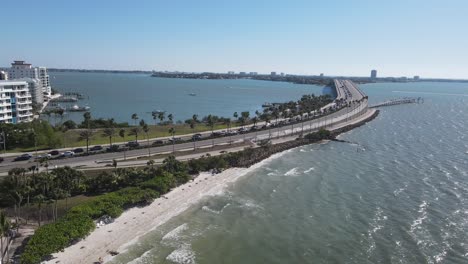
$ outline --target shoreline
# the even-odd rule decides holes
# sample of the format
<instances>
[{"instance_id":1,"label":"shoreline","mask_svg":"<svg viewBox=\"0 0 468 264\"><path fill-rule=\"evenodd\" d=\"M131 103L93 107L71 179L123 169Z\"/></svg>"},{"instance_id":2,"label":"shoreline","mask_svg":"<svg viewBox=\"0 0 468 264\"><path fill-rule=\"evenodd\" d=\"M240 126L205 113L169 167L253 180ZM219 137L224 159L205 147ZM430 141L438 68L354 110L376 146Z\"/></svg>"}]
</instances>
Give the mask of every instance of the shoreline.
<instances>
[{"instance_id":1,"label":"shoreline","mask_svg":"<svg viewBox=\"0 0 468 264\"><path fill-rule=\"evenodd\" d=\"M281 143L269 153L257 160L251 160L239 167L230 168L218 174L212 175L206 172L201 173L193 180L175 188L168 193L162 196L146 207L135 207L127 210L112 223L104 226L98 227L89 235L82 240L66 248L61 252L53 254L53 258L42 263L93 263L102 258L106 263L112 259L111 251L123 252L142 236L152 231L186 210L191 206L199 202L204 198L221 194L228 186L249 173L260 167L267 162L284 154L289 150L305 145L324 142L323 141L311 142L304 140L297 140ZM378 115L379 111L373 111L372 114L357 122L343 127L338 127L332 130L332 138L363 125L372 120Z\"/></svg>"},{"instance_id":2,"label":"shoreline","mask_svg":"<svg viewBox=\"0 0 468 264\"><path fill-rule=\"evenodd\" d=\"M49 264L62 263L78 264L85 263L96 263L101 257L105 263L113 259L110 252L114 251L122 253L126 251L129 247L137 242L139 238L166 223L172 218L182 213L195 204L206 198L222 194L228 187L239 179L252 172L266 163L287 153L288 152L285 151L275 154L266 159L253 165L248 168L229 168L220 173L213 175L207 172L202 172L194 179L173 189L168 193L154 200L150 205L143 207L135 207L127 210L112 223L96 228L91 234L84 239L68 247L64 251L53 254L53 258L41 263L51 263Z\"/></svg>"}]
</instances>

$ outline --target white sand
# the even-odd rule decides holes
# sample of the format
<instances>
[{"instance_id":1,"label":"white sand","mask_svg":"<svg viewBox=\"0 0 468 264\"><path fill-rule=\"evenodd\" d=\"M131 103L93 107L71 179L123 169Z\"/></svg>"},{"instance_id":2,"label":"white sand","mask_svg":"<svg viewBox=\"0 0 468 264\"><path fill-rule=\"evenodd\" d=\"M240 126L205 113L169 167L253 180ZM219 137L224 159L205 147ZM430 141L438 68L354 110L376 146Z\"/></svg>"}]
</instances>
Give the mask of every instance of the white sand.
<instances>
[{"instance_id":1,"label":"white sand","mask_svg":"<svg viewBox=\"0 0 468 264\"><path fill-rule=\"evenodd\" d=\"M101 257L106 261L111 259L109 251L123 252L127 247L137 241L139 237L147 233L166 222L173 217L181 213L187 209L193 204L201 200L201 198L222 193L228 184L235 181L248 172L259 166L259 164L248 169L242 168L232 168L215 175L208 173L202 173L195 180L176 188L164 196L168 199L162 197L157 199L150 205L142 208L133 208L126 211L112 223L98 228L83 240L74 245L67 248L62 252L54 254L55 258L45 263L68 263L72 264L77 263L92 263L96 261Z\"/></svg>"}]
</instances>

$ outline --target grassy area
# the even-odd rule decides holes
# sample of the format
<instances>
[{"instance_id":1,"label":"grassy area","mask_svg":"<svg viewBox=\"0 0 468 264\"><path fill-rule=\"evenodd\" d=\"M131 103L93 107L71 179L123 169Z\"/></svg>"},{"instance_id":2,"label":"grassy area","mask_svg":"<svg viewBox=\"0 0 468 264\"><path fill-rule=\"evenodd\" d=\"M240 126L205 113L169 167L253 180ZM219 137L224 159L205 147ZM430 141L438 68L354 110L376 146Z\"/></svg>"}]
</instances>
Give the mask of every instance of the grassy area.
<instances>
[{"instance_id":1,"label":"grassy area","mask_svg":"<svg viewBox=\"0 0 468 264\"><path fill-rule=\"evenodd\" d=\"M69 130L64 134L60 132L64 142L63 142L66 147L70 147L85 146L87 142L83 141L79 141L79 130ZM187 134L207 131L211 131L211 128L203 124L198 125L192 130L189 125L183 125L174 125L176 135L183 135ZM156 126L152 125L148 134L149 139L150 138L166 137L170 136L169 132L168 132L171 126ZM109 138L102 135L103 129L96 129L93 136L90 141L90 145L104 145L109 144ZM124 142L135 140L135 136L128 135L131 128L125 128L126 132L125 138L119 137L118 132L121 129L116 129L116 136L112 138L113 143ZM214 127L214 130L221 129L226 129L228 126L219 124ZM146 135L145 135L142 130L138 136L138 140L142 140L146 139Z\"/></svg>"},{"instance_id":2,"label":"grassy area","mask_svg":"<svg viewBox=\"0 0 468 264\"><path fill-rule=\"evenodd\" d=\"M78 141L79 137L80 129L75 129L73 130L69 130L65 132L58 131L56 132L62 140L62 145L58 148L69 148L86 146L86 141L84 140ZM200 124L191 129L189 125L183 124L178 125L174 125L176 135L182 135L201 132L210 131L210 127L204 124ZM167 137L171 135L168 132L171 126L167 125L163 126L159 125L149 125L150 130L148 134L149 138ZM92 145L109 145L109 138L102 135L103 133L103 129L95 129L89 144ZM128 135L130 132L131 127L124 128L126 132L125 138L121 138L118 134L120 128L116 128L116 134L112 139L112 143L121 143L135 140L135 136ZM35 151L35 147L34 146L27 148L17 148L7 151L8 153L27 152L31 153ZM227 129L227 125L218 124L214 126L214 130L223 129ZM146 135L141 130L137 140L142 140L146 139ZM38 146L38 150L47 149L43 146Z\"/></svg>"},{"instance_id":3,"label":"grassy area","mask_svg":"<svg viewBox=\"0 0 468 264\"><path fill-rule=\"evenodd\" d=\"M59 217L65 214L67 210L74 206L79 205L87 201L93 200L96 196L77 195L69 198L68 201L68 206L65 199L59 200L57 204L58 215ZM21 211L21 217L25 219L29 219L29 221L37 221L39 212L37 205L31 204L30 206L26 205L22 206ZM45 223L52 220L52 208L54 205L53 203L49 204L45 203L42 206L42 220ZM14 217L14 208L4 208L8 216Z\"/></svg>"}]
</instances>

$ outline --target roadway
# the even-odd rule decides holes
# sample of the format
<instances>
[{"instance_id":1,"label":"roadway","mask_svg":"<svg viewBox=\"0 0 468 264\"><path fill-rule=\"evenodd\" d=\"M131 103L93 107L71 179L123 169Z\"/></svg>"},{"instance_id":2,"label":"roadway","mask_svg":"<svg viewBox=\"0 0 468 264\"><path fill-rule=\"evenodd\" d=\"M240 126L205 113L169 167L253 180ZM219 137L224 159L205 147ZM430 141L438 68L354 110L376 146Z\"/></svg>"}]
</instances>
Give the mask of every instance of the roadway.
<instances>
[{"instance_id":1,"label":"roadway","mask_svg":"<svg viewBox=\"0 0 468 264\"><path fill-rule=\"evenodd\" d=\"M366 113L368 109L368 101L363 99L362 103L356 103L325 116L318 118L306 120L298 123L275 127L263 130L259 130L243 134L205 139L193 142L189 142L163 146L129 150L125 152L114 152L60 159L54 159L49 161L49 168L64 166L81 167L110 161L114 159L119 160L124 160L124 154L126 158L132 158L157 154L170 153L173 151L178 151L189 150L194 148L206 148L208 153L210 146L217 145L228 145L235 142L250 141L254 142L258 140L273 138L284 137L295 133L315 131L321 128L326 128L336 124L345 123ZM340 86L340 94L349 102L362 99L365 95L350 81L335 80ZM33 161L34 160L13 162L14 157L5 157L4 162L0 166L0 175L4 175L10 170L17 167L28 168L38 163ZM180 137L185 140L191 139L191 135ZM141 140L140 145L145 146L147 141ZM212 132L206 132L202 135L207 135ZM153 140L148 143L153 144Z\"/></svg>"}]
</instances>

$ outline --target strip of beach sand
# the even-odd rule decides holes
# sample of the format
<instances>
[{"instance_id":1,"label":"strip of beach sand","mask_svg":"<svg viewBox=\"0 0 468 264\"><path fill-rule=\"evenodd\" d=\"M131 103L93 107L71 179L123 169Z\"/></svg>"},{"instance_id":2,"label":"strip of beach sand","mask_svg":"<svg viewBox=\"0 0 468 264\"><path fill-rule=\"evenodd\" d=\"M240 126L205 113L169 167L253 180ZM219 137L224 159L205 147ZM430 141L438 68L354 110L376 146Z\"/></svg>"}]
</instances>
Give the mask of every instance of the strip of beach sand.
<instances>
[{"instance_id":1,"label":"strip of beach sand","mask_svg":"<svg viewBox=\"0 0 468 264\"><path fill-rule=\"evenodd\" d=\"M46 263L54 264L58 263L77 264L98 262L99 258L106 262L112 258L110 251L122 252L129 246L138 240L140 237L165 223L173 217L178 215L205 197L221 194L229 184L234 182L243 176L259 167L266 162L282 154L278 153L267 159L248 168L231 168L214 175L205 172L200 174L196 179L178 187L156 200L148 206L132 208L126 211L112 223L96 228L88 237L58 253L54 254L52 259Z\"/></svg>"},{"instance_id":2,"label":"strip of beach sand","mask_svg":"<svg viewBox=\"0 0 468 264\"><path fill-rule=\"evenodd\" d=\"M112 223L98 228L91 233L88 237L58 253L54 254L52 259L46 263L54 264L61 263L71 264L94 263L101 259L105 262L112 258L110 251L123 252L127 247L134 243L142 236L165 223L172 218L187 210L190 206L197 203L204 197L222 194L226 187L248 173L253 171L268 162L292 150L288 150L276 154L248 168L230 168L218 174L202 173L195 179L174 189L162 197L157 199L149 205L144 207L136 207L126 211ZM370 110L364 115L355 120L334 126L332 130L347 126L352 123L357 124L363 124L376 116L377 112L374 110Z\"/></svg>"}]
</instances>

